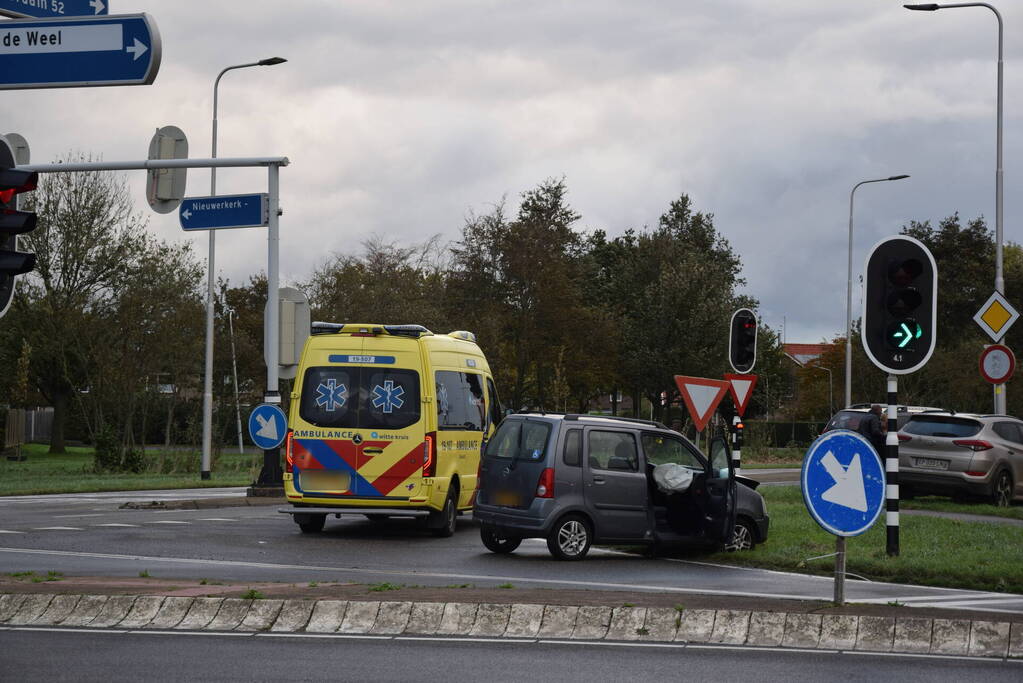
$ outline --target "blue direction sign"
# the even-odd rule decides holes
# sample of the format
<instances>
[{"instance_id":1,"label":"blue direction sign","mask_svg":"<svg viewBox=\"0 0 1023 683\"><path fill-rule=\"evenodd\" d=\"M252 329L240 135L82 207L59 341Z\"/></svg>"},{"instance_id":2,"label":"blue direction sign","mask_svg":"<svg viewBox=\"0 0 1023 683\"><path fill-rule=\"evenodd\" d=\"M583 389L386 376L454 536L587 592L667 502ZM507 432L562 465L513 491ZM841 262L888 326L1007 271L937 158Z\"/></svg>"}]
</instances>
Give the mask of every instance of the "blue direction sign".
<instances>
[{"instance_id":1,"label":"blue direction sign","mask_svg":"<svg viewBox=\"0 0 1023 683\"><path fill-rule=\"evenodd\" d=\"M155 80L161 61L161 41L155 24L147 14L0 21L0 89L17 89L151 84Z\"/></svg>"},{"instance_id":2,"label":"blue direction sign","mask_svg":"<svg viewBox=\"0 0 1023 683\"><path fill-rule=\"evenodd\" d=\"M284 441L287 430L287 420L283 411L279 406L272 404L261 404L254 409L250 415L248 423L250 437L254 444L261 449L268 450L279 447Z\"/></svg>"},{"instance_id":3,"label":"blue direction sign","mask_svg":"<svg viewBox=\"0 0 1023 683\"><path fill-rule=\"evenodd\" d=\"M826 530L835 535L847 537L862 534L876 521L885 502L886 485L885 472L880 459L869 442L858 433L846 430L834 430L825 433L812 444L803 461L801 478L804 501L812 517Z\"/></svg>"},{"instance_id":4,"label":"blue direction sign","mask_svg":"<svg viewBox=\"0 0 1023 683\"><path fill-rule=\"evenodd\" d=\"M185 198L179 206L179 219L181 227L186 231L225 228L236 228L265 226L268 222L268 195L264 193L245 195L225 195Z\"/></svg>"},{"instance_id":5,"label":"blue direction sign","mask_svg":"<svg viewBox=\"0 0 1023 683\"><path fill-rule=\"evenodd\" d=\"M11 17L56 17L106 15L109 11L109 4L104 0L0 0L0 15Z\"/></svg>"}]
</instances>

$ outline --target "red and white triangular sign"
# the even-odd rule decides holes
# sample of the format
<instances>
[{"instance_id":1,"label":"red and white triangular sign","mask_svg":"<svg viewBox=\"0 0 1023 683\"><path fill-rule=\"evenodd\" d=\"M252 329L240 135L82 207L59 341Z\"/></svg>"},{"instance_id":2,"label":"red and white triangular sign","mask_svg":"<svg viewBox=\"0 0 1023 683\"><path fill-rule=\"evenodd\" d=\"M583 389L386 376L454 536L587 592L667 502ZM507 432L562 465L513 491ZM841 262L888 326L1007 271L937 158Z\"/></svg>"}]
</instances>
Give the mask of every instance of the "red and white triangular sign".
<instances>
[{"instance_id":1,"label":"red and white triangular sign","mask_svg":"<svg viewBox=\"0 0 1023 683\"><path fill-rule=\"evenodd\" d=\"M697 431L703 431L729 387L728 382L712 379L676 375L675 380L684 401L695 424Z\"/></svg>"},{"instance_id":2,"label":"red and white triangular sign","mask_svg":"<svg viewBox=\"0 0 1023 683\"><path fill-rule=\"evenodd\" d=\"M740 417L744 415L745 410L748 405L753 393L757 380L757 375L747 374L725 374L724 377L729 383L729 388L736 410Z\"/></svg>"}]
</instances>

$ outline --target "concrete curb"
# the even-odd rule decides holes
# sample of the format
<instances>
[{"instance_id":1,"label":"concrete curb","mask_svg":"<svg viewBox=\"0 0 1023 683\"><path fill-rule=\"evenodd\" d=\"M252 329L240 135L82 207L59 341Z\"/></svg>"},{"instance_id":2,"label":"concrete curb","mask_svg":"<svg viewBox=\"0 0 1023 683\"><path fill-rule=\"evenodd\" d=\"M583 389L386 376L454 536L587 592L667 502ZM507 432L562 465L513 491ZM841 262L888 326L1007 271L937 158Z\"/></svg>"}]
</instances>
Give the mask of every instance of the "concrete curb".
<instances>
[{"instance_id":1,"label":"concrete curb","mask_svg":"<svg viewBox=\"0 0 1023 683\"><path fill-rule=\"evenodd\" d=\"M1006 622L722 610L681 610L668 608L571 606L524 604L437 603L325 600L271 600L259 599L35 594L0 594L0 628L46 626L133 629L164 629L241 632L440 635L528 639L567 638L587 640L704 643L769 647L969 656L1023 660L1023 622Z\"/></svg>"}]
</instances>

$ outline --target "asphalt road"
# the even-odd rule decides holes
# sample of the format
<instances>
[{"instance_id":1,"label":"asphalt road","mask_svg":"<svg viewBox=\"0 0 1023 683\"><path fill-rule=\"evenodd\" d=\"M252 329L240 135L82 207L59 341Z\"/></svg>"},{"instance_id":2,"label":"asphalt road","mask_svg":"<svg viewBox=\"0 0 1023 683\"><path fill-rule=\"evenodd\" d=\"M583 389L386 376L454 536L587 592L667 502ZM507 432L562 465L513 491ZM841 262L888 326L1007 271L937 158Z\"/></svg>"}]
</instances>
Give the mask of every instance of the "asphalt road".
<instances>
[{"instance_id":1,"label":"asphalt road","mask_svg":"<svg viewBox=\"0 0 1023 683\"><path fill-rule=\"evenodd\" d=\"M423 637L197 633L0 629L0 676L6 680L31 681L202 681L321 680L343 681L484 680L489 682L550 680L563 681L676 680L792 682L832 680L841 682L897 680L903 683L980 680L990 683L1021 680L1023 662L927 656L910 656L670 644L591 643L576 641L528 641Z\"/></svg>"},{"instance_id":2,"label":"asphalt road","mask_svg":"<svg viewBox=\"0 0 1023 683\"><path fill-rule=\"evenodd\" d=\"M254 582L339 581L437 586L468 583L482 587L512 583L515 587L648 591L664 594L702 594L829 601L833 594L833 579L792 573L738 568L681 559L648 558L607 549L594 549L585 562L567 563L552 560L542 540L526 541L513 555L499 556L484 550L472 519L459 518L459 530L452 538L438 539L416 528L411 519L374 523L360 516L329 518L323 534L302 535L289 516L276 512L276 506L237 507L191 510L119 509L121 502L151 500L158 496L192 499L202 496L242 495L243 489L229 490L21 497L0 499L0 573L57 571L69 575L136 577L143 571L154 577ZM851 602L971 609L995 613L1023 614L1023 596L856 581L848 581L845 596Z\"/></svg>"}]
</instances>

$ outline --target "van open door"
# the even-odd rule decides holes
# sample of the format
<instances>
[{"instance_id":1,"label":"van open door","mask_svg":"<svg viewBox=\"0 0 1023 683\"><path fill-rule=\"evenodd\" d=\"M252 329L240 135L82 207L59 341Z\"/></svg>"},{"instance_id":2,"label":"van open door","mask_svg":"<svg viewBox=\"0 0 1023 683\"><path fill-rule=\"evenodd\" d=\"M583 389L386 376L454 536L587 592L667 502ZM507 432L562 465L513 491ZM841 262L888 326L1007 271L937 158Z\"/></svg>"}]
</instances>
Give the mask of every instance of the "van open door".
<instances>
[{"instance_id":1,"label":"van open door","mask_svg":"<svg viewBox=\"0 0 1023 683\"><path fill-rule=\"evenodd\" d=\"M730 450L726 438L721 434L711 440L707 476L707 504L706 513L708 518L706 530L706 538L719 540L723 543L729 543L734 532L736 513L736 483Z\"/></svg>"}]
</instances>

